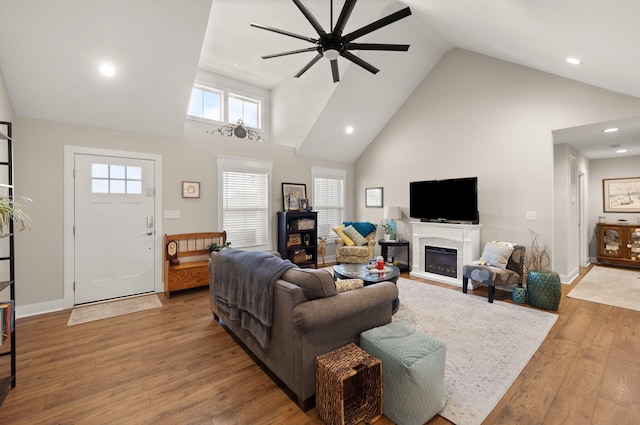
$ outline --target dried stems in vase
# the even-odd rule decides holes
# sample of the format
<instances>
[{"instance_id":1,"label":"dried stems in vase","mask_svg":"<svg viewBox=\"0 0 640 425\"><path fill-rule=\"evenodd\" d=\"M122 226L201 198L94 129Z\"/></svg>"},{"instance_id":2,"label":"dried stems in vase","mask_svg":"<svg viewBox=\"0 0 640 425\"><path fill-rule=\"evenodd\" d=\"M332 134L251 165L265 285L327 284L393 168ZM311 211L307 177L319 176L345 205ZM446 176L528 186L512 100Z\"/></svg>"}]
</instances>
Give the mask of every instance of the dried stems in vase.
<instances>
[{"instance_id":1,"label":"dried stems in vase","mask_svg":"<svg viewBox=\"0 0 640 425\"><path fill-rule=\"evenodd\" d=\"M529 229L531 237L531 247L528 259L526 263L526 270L546 270L550 263L550 256L548 251L548 247L545 243L542 247L539 246L538 241L539 235L533 230Z\"/></svg>"}]
</instances>

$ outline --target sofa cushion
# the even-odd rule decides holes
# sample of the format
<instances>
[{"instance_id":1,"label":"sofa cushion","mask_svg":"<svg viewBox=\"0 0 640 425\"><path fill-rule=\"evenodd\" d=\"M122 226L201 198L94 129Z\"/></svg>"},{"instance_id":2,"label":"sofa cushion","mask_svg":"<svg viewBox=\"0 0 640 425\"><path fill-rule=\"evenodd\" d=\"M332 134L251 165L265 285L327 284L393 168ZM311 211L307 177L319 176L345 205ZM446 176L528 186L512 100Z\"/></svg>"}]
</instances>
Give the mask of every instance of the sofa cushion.
<instances>
[{"instance_id":1,"label":"sofa cushion","mask_svg":"<svg viewBox=\"0 0 640 425\"><path fill-rule=\"evenodd\" d=\"M344 227L344 224L333 228L332 229L343 241L346 246L356 246L355 242L344 233L345 225Z\"/></svg>"},{"instance_id":2,"label":"sofa cushion","mask_svg":"<svg viewBox=\"0 0 640 425\"><path fill-rule=\"evenodd\" d=\"M368 240L355 229L354 227L350 225L344 229L344 233L358 246L363 246L368 244Z\"/></svg>"},{"instance_id":3,"label":"sofa cushion","mask_svg":"<svg viewBox=\"0 0 640 425\"><path fill-rule=\"evenodd\" d=\"M307 269L293 268L286 271L281 278L302 288L304 295L310 300L329 297L337 295L335 283L332 274L326 270L320 269Z\"/></svg>"},{"instance_id":4,"label":"sofa cushion","mask_svg":"<svg viewBox=\"0 0 640 425\"><path fill-rule=\"evenodd\" d=\"M514 250L515 246L512 242L491 241L486 243L481 257L478 264L493 266L505 271L509 258Z\"/></svg>"},{"instance_id":5,"label":"sofa cushion","mask_svg":"<svg viewBox=\"0 0 640 425\"><path fill-rule=\"evenodd\" d=\"M366 237L371 233L376 231L376 226L373 224L369 222L345 222L343 223L346 227L351 226L357 230L359 232L361 236Z\"/></svg>"}]
</instances>

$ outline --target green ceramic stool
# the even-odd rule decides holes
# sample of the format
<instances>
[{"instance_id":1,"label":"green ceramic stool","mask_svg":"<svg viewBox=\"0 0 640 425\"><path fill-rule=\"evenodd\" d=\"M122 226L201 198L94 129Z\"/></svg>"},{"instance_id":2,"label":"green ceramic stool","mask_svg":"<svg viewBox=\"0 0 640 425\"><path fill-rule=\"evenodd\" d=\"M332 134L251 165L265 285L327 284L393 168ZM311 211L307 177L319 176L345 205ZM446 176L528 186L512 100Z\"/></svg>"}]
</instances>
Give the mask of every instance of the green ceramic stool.
<instances>
[{"instance_id":1,"label":"green ceramic stool","mask_svg":"<svg viewBox=\"0 0 640 425\"><path fill-rule=\"evenodd\" d=\"M524 286L518 285L513 288L512 297L513 301L518 304L523 304L526 302L527 298L526 289Z\"/></svg>"},{"instance_id":2,"label":"green ceramic stool","mask_svg":"<svg viewBox=\"0 0 640 425\"><path fill-rule=\"evenodd\" d=\"M527 292L528 302L531 306L548 310L557 310L559 306L561 295L561 283L558 273L552 271L542 270L530 270L527 275Z\"/></svg>"}]
</instances>

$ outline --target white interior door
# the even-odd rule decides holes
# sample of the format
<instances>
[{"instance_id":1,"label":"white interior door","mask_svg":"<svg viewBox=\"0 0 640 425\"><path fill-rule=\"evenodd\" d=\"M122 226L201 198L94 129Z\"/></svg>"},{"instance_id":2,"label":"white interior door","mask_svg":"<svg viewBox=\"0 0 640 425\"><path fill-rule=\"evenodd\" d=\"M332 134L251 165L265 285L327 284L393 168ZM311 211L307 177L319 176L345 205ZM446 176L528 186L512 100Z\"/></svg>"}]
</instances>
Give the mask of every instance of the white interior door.
<instances>
[{"instance_id":1,"label":"white interior door","mask_svg":"<svg viewBox=\"0 0 640 425\"><path fill-rule=\"evenodd\" d=\"M75 281L74 304L79 304L154 291L154 236L155 228L154 205L154 161L150 160L97 155L75 154L74 161L75 221L74 225L75 263Z\"/></svg>"}]
</instances>

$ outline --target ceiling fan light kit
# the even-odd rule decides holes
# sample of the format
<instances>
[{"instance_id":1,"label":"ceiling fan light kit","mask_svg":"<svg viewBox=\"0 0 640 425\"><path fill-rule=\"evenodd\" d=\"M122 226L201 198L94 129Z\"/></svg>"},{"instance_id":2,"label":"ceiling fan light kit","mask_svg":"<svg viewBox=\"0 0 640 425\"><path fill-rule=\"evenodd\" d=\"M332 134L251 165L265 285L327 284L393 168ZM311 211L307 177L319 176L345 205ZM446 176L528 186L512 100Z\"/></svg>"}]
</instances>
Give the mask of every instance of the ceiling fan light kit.
<instances>
[{"instance_id":1,"label":"ceiling fan light kit","mask_svg":"<svg viewBox=\"0 0 640 425\"><path fill-rule=\"evenodd\" d=\"M270 55L262 56L263 60L283 56L307 52L317 51L317 55L303 67L294 77L298 78L323 57L327 58L330 62L334 83L339 81L338 57L340 56L376 75L379 69L350 52L356 50L397 51L407 51L410 45L404 44L370 43L354 43L353 41L372 32L411 15L411 9L407 7L377 20L354 31L345 35L342 34L357 0L346 0L334 27L333 24L333 2L331 1L331 28L329 32L325 31L314 16L300 0L293 0L294 3L317 32L317 38L308 37L287 31L263 25L252 23L251 26L306 41L315 45L314 46Z\"/></svg>"}]
</instances>

